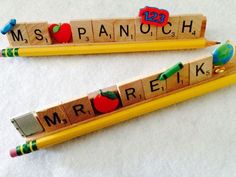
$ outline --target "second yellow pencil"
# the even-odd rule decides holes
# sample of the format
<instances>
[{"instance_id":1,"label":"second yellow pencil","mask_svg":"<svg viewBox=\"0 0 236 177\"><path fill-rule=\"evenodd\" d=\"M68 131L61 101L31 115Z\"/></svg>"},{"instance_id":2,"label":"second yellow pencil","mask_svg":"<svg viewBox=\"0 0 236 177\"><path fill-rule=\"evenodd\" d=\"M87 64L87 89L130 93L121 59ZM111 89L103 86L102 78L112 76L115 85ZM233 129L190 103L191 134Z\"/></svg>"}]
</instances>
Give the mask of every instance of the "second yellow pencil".
<instances>
[{"instance_id":1,"label":"second yellow pencil","mask_svg":"<svg viewBox=\"0 0 236 177\"><path fill-rule=\"evenodd\" d=\"M61 131L54 134L39 138L36 140L30 141L22 145L18 146L10 151L10 156L14 157L30 153L39 149L46 148L46 147L61 143L66 141L89 133L112 125L125 121L144 114L175 104L186 100L192 98L211 92L230 85L236 83L236 73L230 75L213 80L199 85L184 89L180 91L161 98L154 99L151 101L141 103L121 111L116 112L98 119Z\"/></svg>"},{"instance_id":2,"label":"second yellow pencil","mask_svg":"<svg viewBox=\"0 0 236 177\"><path fill-rule=\"evenodd\" d=\"M169 40L165 40L145 42L138 42L138 41L126 43L119 43L115 42L107 43L95 43L89 44L67 45L69 44L61 45L53 45L36 47L32 47L12 48L2 49L1 56L6 57L14 57L18 56L23 57L48 56L72 55L91 54L114 53L134 52L155 51L174 50L193 49L202 48L213 45L219 44L220 42L208 41L204 38L197 38L199 39Z\"/></svg>"}]
</instances>

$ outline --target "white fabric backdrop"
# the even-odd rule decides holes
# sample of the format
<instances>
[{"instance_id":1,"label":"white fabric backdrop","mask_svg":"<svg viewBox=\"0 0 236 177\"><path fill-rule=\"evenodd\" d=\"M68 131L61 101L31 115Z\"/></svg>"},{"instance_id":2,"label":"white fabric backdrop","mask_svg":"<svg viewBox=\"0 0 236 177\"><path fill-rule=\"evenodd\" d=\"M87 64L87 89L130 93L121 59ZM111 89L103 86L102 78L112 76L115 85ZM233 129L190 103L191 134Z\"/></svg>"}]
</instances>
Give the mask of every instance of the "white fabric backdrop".
<instances>
[{"instance_id":1,"label":"white fabric backdrop","mask_svg":"<svg viewBox=\"0 0 236 177\"><path fill-rule=\"evenodd\" d=\"M8 154L9 149L24 142L9 120L11 116L33 110L111 85L130 78L151 73L180 61L187 61L211 52L213 48L187 51L157 52L103 55L73 56L42 58L0 58L0 111L1 115L0 124L0 177L9 177L56 176L61 177L70 176L97 177L101 176L114 177L128 176L193 177L232 177L236 176L236 99L235 85L210 94L169 107L138 118L59 145L30 154L19 158L11 159ZM9 0L1 0L0 21L1 26L11 18L15 18L20 22L44 21L55 22L66 22L73 19L130 17L137 16L139 9L147 5L168 9L171 14L202 13L207 16L208 21L206 35L208 39L224 41L230 39L235 41L236 31L236 0L221 1L211 0L200 1L192 0L179 1L175 0L165 1L121 0L117 1L105 0L83 0L77 1L49 0L19 0L15 1ZM6 37L1 35L0 40L0 47L5 48L8 44Z\"/></svg>"}]
</instances>

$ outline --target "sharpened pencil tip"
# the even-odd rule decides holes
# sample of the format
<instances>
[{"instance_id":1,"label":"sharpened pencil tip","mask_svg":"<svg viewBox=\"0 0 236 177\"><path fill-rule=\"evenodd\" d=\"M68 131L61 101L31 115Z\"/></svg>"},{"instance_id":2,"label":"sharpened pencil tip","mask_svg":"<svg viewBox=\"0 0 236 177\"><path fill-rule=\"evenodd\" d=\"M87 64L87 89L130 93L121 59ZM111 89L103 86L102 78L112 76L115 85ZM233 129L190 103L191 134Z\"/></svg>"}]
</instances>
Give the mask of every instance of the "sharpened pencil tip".
<instances>
[{"instance_id":1,"label":"sharpened pencil tip","mask_svg":"<svg viewBox=\"0 0 236 177\"><path fill-rule=\"evenodd\" d=\"M207 46L211 46L221 44L221 42L217 41L207 41Z\"/></svg>"}]
</instances>

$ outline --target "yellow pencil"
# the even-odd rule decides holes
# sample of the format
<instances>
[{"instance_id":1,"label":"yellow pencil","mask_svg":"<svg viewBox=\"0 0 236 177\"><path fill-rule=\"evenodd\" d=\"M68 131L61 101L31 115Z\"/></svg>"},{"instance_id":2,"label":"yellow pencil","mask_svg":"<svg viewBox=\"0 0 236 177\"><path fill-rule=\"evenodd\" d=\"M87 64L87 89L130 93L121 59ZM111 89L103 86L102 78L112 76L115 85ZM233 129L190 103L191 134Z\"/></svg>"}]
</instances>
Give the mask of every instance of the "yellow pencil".
<instances>
[{"instance_id":1,"label":"yellow pencil","mask_svg":"<svg viewBox=\"0 0 236 177\"><path fill-rule=\"evenodd\" d=\"M230 85L236 83L236 73L228 75L214 79L215 80L206 81L201 84L193 86L190 86L177 92L172 93L166 96L145 101L138 103L133 106L132 105L123 110L117 111L113 113L104 116L89 122L72 127L56 133L39 138L36 140L30 141L25 144L18 146L10 151L11 157L14 157L29 153L46 147L61 143L68 140L81 136L100 129L122 122L144 114L157 110L176 103L184 101L188 99L196 97Z\"/></svg>"},{"instance_id":2,"label":"yellow pencil","mask_svg":"<svg viewBox=\"0 0 236 177\"><path fill-rule=\"evenodd\" d=\"M193 49L202 48L214 45L219 44L219 42L209 41L204 38L199 38L197 39L192 39L164 40L145 42L138 42L138 41L126 43L110 42L112 43L96 43L84 44L72 45L68 44L60 45L51 45L36 47L32 46L30 47L12 48L2 49L1 56L6 57L14 57L19 56L23 57L46 56L72 55L91 54L113 53L134 52L155 51L174 50Z\"/></svg>"}]
</instances>

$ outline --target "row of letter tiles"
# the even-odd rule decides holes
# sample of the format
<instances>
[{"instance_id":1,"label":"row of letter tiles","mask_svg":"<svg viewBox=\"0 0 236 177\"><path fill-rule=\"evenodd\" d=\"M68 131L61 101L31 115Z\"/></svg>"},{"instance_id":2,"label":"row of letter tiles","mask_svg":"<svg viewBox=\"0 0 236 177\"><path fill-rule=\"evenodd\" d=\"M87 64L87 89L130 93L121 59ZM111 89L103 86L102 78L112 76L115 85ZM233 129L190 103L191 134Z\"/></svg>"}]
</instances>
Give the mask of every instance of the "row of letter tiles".
<instances>
[{"instance_id":1,"label":"row of letter tiles","mask_svg":"<svg viewBox=\"0 0 236 177\"><path fill-rule=\"evenodd\" d=\"M161 28L159 27L142 24L141 25L140 18L132 19L124 19L84 20L76 20L70 21L70 24L72 33L73 43L82 43L105 42L112 42L141 41L164 39L178 39L199 38L201 34L202 27L202 23L204 18L203 15L186 15L184 16L176 16L170 17L167 25ZM7 33L8 39L12 47L13 46L41 45L47 45L51 44L54 40L50 38L48 26L48 22L42 22L40 23L21 23L17 24L11 32Z\"/></svg>"},{"instance_id":2,"label":"row of letter tiles","mask_svg":"<svg viewBox=\"0 0 236 177\"><path fill-rule=\"evenodd\" d=\"M197 84L203 81L212 77L212 56L207 56L197 60L195 60L189 63L184 64L184 67L178 72L167 79L168 80L161 81L158 79L161 73L155 73L145 77L121 83L117 85L109 87L102 89L103 92L109 91L116 94L118 99L120 103L116 108L116 110L137 103L141 102L148 99L154 98L166 93L180 89L193 84ZM97 110L96 111L96 106L94 101L96 96L101 92L95 91L79 98L73 100L67 101L62 104L46 109L36 112L37 119L33 115L26 115L15 117L13 123L21 134L28 136L39 132L43 129L47 132L51 132L70 125L73 124L86 121L91 120L97 116L103 114ZM39 119L39 124L36 120ZM44 128L38 128L42 126Z\"/></svg>"}]
</instances>

